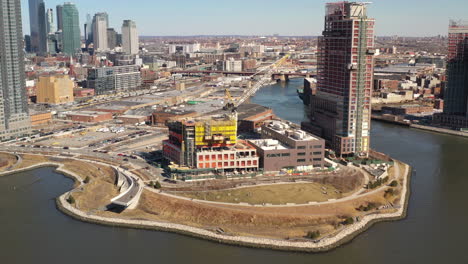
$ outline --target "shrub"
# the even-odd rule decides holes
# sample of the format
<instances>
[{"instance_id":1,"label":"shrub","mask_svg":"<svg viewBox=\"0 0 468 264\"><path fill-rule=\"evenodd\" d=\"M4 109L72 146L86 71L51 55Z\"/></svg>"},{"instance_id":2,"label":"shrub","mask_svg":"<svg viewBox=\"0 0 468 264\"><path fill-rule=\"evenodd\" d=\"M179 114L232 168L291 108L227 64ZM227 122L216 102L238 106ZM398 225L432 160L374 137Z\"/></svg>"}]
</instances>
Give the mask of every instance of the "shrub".
<instances>
[{"instance_id":1,"label":"shrub","mask_svg":"<svg viewBox=\"0 0 468 264\"><path fill-rule=\"evenodd\" d=\"M154 184L154 188L157 189L161 189L162 186L161 185L159 181L158 181Z\"/></svg>"},{"instance_id":2,"label":"shrub","mask_svg":"<svg viewBox=\"0 0 468 264\"><path fill-rule=\"evenodd\" d=\"M350 217L346 218L346 220L342 223L345 225L349 225L354 224L354 219L351 217Z\"/></svg>"},{"instance_id":3,"label":"shrub","mask_svg":"<svg viewBox=\"0 0 468 264\"><path fill-rule=\"evenodd\" d=\"M85 184L89 183L91 179L89 178L91 177L87 176L84 181Z\"/></svg>"},{"instance_id":4,"label":"shrub","mask_svg":"<svg viewBox=\"0 0 468 264\"><path fill-rule=\"evenodd\" d=\"M75 200L73 196L71 195L67 198L67 202L70 204L74 204L75 202Z\"/></svg>"},{"instance_id":5,"label":"shrub","mask_svg":"<svg viewBox=\"0 0 468 264\"><path fill-rule=\"evenodd\" d=\"M318 239L316 238L320 237L320 231L316 230L318 231L309 231L306 236L306 238L313 239Z\"/></svg>"},{"instance_id":6,"label":"shrub","mask_svg":"<svg viewBox=\"0 0 468 264\"><path fill-rule=\"evenodd\" d=\"M148 185L150 186L148 187L154 187L154 182L152 181L150 181Z\"/></svg>"},{"instance_id":7,"label":"shrub","mask_svg":"<svg viewBox=\"0 0 468 264\"><path fill-rule=\"evenodd\" d=\"M393 180L390 184L391 187L397 187L398 186L398 182L395 180Z\"/></svg>"}]
</instances>

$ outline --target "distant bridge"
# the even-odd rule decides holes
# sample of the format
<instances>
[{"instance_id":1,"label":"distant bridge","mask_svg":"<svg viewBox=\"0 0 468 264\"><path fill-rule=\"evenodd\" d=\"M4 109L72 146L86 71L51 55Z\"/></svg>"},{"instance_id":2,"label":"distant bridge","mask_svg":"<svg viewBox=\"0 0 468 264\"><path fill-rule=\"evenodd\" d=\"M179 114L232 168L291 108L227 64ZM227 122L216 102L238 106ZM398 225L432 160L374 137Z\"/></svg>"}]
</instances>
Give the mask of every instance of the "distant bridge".
<instances>
[{"instance_id":1,"label":"distant bridge","mask_svg":"<svg viewBox=\"0 0 468 264\"><path fill-rule=\"evenodd\" d=\"M240 72L229 71L209 70L177 70L175 71L171 71L171 74L181 74L191 76L197 76L207 74L215 74L230 75L249 76L258 75L271 74L272 79L278 80L288 80L290 76L299 77L314 77L315 75L310 73L294 72L282 72L280 71L271 73L269 72L248 72L244 71Z\"/></svg>"}]
</instances>

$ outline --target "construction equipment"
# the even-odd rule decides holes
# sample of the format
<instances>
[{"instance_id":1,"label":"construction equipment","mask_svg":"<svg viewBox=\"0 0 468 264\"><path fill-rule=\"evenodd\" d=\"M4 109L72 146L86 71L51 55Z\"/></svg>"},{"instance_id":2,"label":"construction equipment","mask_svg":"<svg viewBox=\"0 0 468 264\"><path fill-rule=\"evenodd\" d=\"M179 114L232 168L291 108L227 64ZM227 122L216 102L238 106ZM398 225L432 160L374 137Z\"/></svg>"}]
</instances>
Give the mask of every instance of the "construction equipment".
<instances>
[{"instance_id":1,"label":"construction equipment","mask_svg":"<svg viewBox=\"0 0 468 264\"><path fill-rule=\"evenodd\" d=\"M228 88L226 88L225 91L225 97L227 101L226 105L223 108L223 110L230 110L234 111L238 108L235 105L234 101L230 92Z\"/></svg>"},{"instance_id":2,"label":"construction equipment","mask_svg":"<svg viewBox=\"0 0 468 264\"><path fill-rule=\"evenodd\" d=\"M230 94L231 93L227 90L226 96L230 99L223 109L226 110L236 111L238 107L256 93L257 91L271 80L271 76L278 67L285 63L290 56L290 54L288 54L283 57L271 65L257 72L250 77L254 80L254 77L264 72L263 77L253 86L244 92L244 94L235 103Z\"/></svg>"}]
</instances>

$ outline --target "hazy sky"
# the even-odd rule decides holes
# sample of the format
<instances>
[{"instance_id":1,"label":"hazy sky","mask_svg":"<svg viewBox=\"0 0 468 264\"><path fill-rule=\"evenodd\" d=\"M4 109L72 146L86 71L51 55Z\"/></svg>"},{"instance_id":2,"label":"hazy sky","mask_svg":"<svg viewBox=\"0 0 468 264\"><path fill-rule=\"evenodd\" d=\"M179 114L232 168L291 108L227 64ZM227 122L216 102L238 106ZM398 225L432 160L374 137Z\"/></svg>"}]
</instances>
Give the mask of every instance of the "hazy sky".
<instances>
[{"instance_id":1,"label":"hazy sky","mask_svg":"<svg viewBox=\"0 0 468 264\"><path fill-rule=\"evenodd\" d=\"M270 35L276 33L283 35L299 35L303 36L320 35L323 28L324 3L333 1L327 0L177 0L82 0L74 0L80 12L80 24L84 24L87 13L93 14L97 12L104 11L109 14L110 25L120 32L121 24L124 19L131 19L136 21L140 35L164 36L195 35L229 35L233 34L248 35ZM376 35L426 36L447 35L448 19L468 19L468 0L374 0L369 11L369 15L377 20ZM23 12L23 27L26 35L29 31L28 0L21 0ZM55 14L55 6L65 1L45 0L46 8L53 8Z\"/></svg>"}]
</instances>

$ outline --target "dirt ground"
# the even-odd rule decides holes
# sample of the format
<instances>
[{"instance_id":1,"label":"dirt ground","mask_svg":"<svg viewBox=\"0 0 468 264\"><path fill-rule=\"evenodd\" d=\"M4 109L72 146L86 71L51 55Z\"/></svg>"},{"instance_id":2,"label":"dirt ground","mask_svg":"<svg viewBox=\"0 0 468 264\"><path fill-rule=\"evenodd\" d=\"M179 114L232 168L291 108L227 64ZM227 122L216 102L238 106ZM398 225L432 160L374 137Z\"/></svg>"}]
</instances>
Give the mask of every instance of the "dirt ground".
<instances>
[{"instance_id":1,"label":"dirt ground","mask_svg":"<svg viewBox=\"0 0 468 264\"><path fill-rule=\"evenodd\" d=\"M120 214L109 212L102 213L104 216L115 217L121 217L129 219L145 219L178 223L213 230L220 228L231 234L275 238L302 238L310 231L319 230L322 235L333 233L347 217L356 217L364 213L356 210L361 205L365 206L371 202L377 205L387 204L388 200L384 199L384 191L351 201L322 205L314 205L291 207L246 207L235 205L221 205L201 203L173 198L144 190L138 208L134 210L127 210Z\"/></svg>"},{"instance_id":2,"label":"dirt ground","mask_svg":"<svg viewBox=\"0 0 468 264\"><path fill-rule=\"evenodd\" d=\"M304 204L311 202L322 202L327 201L330 199L337 199L343 197L337 189L330 185L324 185L316 183L298 183L296 184L278 184L263 186L241 188L230 190L213 191L203 192L187 192L177 193L177 195L194 199L230 203L268 204L280 205L289 203Z\"/></svg>"},{"instance_id":3,"label":"dirt ground","mask_svg":"<svg viewBox=\"0 0 468 264\"><path fill-rule=\"evenodd\" d=\"M86 212L97 210L104 210L106 206L110 204L110 200L114 197L118 195L118 191L115 185L116 177L114 170L108 166L73 160L68 160L63 162L65 166L63 168L77 174L83 179L89 178L89 182L83 186L80 190L74 192L72 195L75 199L77 208Z\"/></svg>"},{"instance_id":4,"label":"dirt ground","mask_svg":"<svg viewBox=\"0 0 468 264\"><path fill-rule=\"evenodd\" d=\"M17 160L15 156L11 154L4 153L0 153L0 172L3 171L13 165L16 164Z\"/></svg>"}]
</instances>

